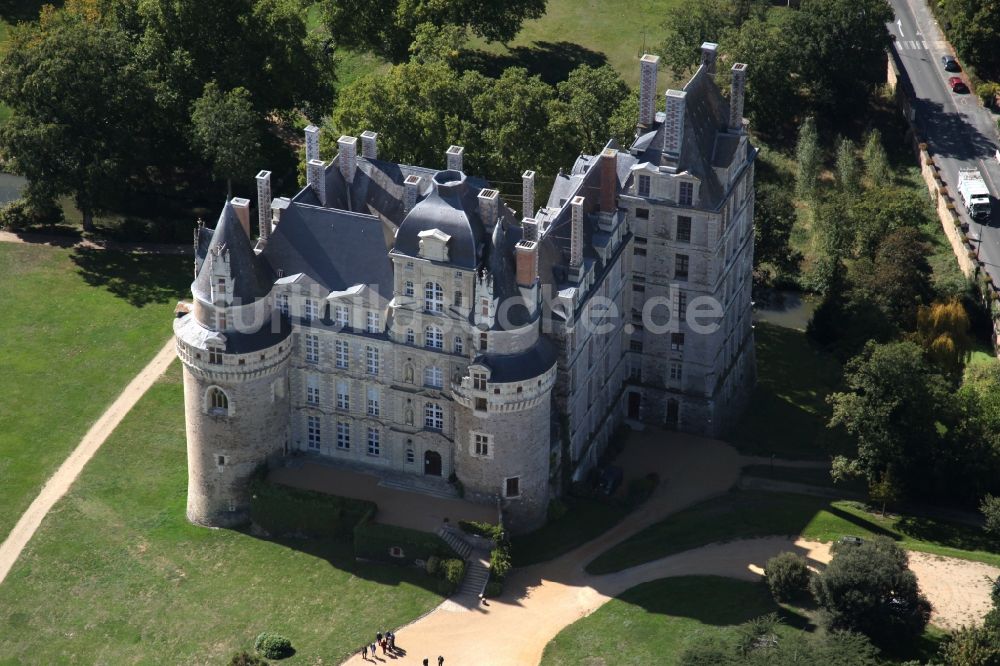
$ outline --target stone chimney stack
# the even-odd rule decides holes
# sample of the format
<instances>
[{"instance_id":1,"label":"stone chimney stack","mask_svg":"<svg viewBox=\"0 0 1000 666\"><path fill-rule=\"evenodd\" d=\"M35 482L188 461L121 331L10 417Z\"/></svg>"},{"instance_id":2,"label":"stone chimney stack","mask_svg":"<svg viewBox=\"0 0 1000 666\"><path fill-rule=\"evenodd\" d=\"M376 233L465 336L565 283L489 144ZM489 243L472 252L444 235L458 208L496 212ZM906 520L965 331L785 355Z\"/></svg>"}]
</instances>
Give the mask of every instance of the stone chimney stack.
<instances>
[{"instance_id":1,"label":"stone chimney stack","mask_svg":"<svg viewBox=\"0 0 1000 666\"><path fill-rule=\"evenodd\" d=\"M522 216L527 217L534 215L535 211L534 194L535 196L535 172L531 170L527 170L522 175Z\"/></svg>"},{"instance_id":2,"label":"stone chimney stack","mask_svg":"<svg viewBox=\"0 0 1000 666\"><path fill-rule=\"evenodd\" d=\"M447 169L460 172L463 171L463 165L464 147L461 146L451 145L446 152Z\"/></svg>"},{"instance_id":3,"label":"stone chimney stack","mask_svg":"<svg viewBox=\"0 0 1000 666\"><path fill-rule=\"evenodd\" d=\"M346 182L353 183L355 173L357 166L357 138L349 136L342 136L338 139L339 159L339 168Z\"/></svg>"},{"instance_id":4,"label":"stone chimney stack","mask_svg":"<svg viewBox=\"0 0 1000 666\"><path fill-rule=\"evenodd\" d=\"M522 227L523 240L537 241L539 236L538 231L538 224L536 219L528 217L522 219L521 225Z\"/></svg>"},{"instance_id":5,"label":"stone chimney stack","mask_svg":"<svg viewBox=\"0 0 1000 666\"><path fill-rule=\"evenodd\" d=\"M538 258L537 243L532 240L522 240L516 244L515 248L516 270L516 279L518 286L527 288L534 286L538 276Z\"/></svg>"},{"instance_id":6,"label":"stone chimney stack","mask_svg":"<svg viewBox=\"0 0 1000 666\"><path fill-rule=\"evenodd\" d=\"M583 242L584 212L585 198L582 196L575 196L571 201L571 224L570 257L569 264L571 268L578 268L582 266L583 262Z\"/></svg>"},{"instance_id":7,"label":"stone chimney stack","mask_svg":"<svg viewBox=\"0 0 1000 666\"><path fill-rule=\"evenodd\" d=\"M272 214L271 171L261 170L256 176L258 204L258 213L259 233L260 239L266 242L270 235L271 230Z\"/></svg>"},{"instance_id":8,"label":"stone chimney stack","mask_svg":"<svg viewBox=\"0 0 1000 666\"><path fill-rule=\"evenodd\" d=\"M732 77L731 85L730 114L729 129L740 133L743 129L743 115L746 79L748 66L743 63L735 63L731 69Z\"/></svg>"},{"instance_id":9,"label":"stone chimney stack","mask_svg":"<svg viewBox=\"0 0 1000 666\"><path fill-rule=\"evenodd\" d=\"M314 125L310 125L305 128L306 161L307 165L310 161L320 159L319 141L320 133L320 129Z\"/></svg>"},{"instance_id":10,"label":"stone chimney stack","mask_svg":"<svg viewBox=\"0 0 1000 666\"><path fill-rule=\"evenodd\" d=\"M248 238L251 238L250 229L250 203L249 199L237 197L233 197L230 202Z\"/></svg>"},{"instance_id":11,"label":"stone chimney stack","mask_svg":"<svg viewBox=\"0 0 1000 666\"><path fill-rule=\"evenodd\" d=\"M651 54L644 54L640 61L640 93L638 123L641 129L651 126L655 120L655 105L659 57Z\"/></svg>"},{"instance_id":12,"label":"stone chimney stack","mask_svg":"<svg viewBox=\"0 0 1000 666\"><path fill-rule=\"evenodd\" d=\"M617 209L616 195L617 193L617 158L618 150L610 148L605 148L601 154L600 191L600 211L607 213L614 213Z\"/></svg>"},{"instance_id":13,"label":"stone chimney stack","mask_svg":"<svg viewBox=\"0 0 1000 666\"><path fill-rule=\"evenodd\" d=\"M325 165L321 160L313 159L307 165L307 180L308 184L314 191L322 206L326 206L326 190Z\"/></svg>"},{"instance_id":14,"label":"stone chimney stack","mask_svg":"<svg viewBox=\"0 0 1000 666\"><path fill-rule=\"evenodd\" d=\"M404 213L408 213L416 205L419 189L421 182L421 177L414 174L407 176L404 182Z\"/></svg>"},{"instance_id":15,"label":"stone chimney stack","mask_svg":"<svg viewBox=\"0 0 1000 666\"><path fill-rule=\"evenodd\" d=\"M706 69L708 73L714 75L716 71L716 67L718 44L710 42L704 42L701 46L701 63Z\"/></svg>"},{"instance_id":16,"label":"stone chimney stack","mask_svg":"<svg viewBox=\"0 0 1000 666\"><path fill-rule=\"evenodd\" d=\"M679 158L683 142L686 99L686 91L668 90L666 94L666 111L663 129L663 152L670 158L675 160Z\"/></svg>"},{"instance_id":17,"label":"stone chimney stack","mask_svg":"<svg viewBox=\"0 0 1000 666\"><path fill-rule=\"evenodd\" d=\"M478 195L479 209L481 218L486 228L490 230L496 225L499 212L499 192L494 189L482 189Z\"/></svg>"},{"instance_id":18,"label":"stone chimney stack","mask_svg":"<svg viewBox=\"0 0 1000 666\"><path fill-rule=\"evenodd\" d=\"M366 131L361 134L362 156L367 159L377 159L377 133L370 131Z\"/></svg>"}]
</instances>

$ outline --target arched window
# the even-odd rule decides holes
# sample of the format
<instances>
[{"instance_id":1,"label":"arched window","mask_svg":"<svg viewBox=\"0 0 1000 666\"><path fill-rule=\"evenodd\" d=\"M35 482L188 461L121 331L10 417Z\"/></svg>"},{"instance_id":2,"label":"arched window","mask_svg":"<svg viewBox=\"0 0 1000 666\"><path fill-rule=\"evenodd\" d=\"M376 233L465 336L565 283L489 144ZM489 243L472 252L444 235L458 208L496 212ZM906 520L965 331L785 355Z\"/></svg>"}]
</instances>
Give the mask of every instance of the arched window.
<instances>
[{"instance_id":1,"label":"arched window","mask_svg":"<svg viewBox=\"0 0 1000 666\"><path fill-rule=\"evenodd\" d=\"M441 329L435 326L427 326L425 329L425 346L429 348L438 349L443 349L443 333Z\"/></svg>"},{"instance_id":2,"label":"arched window","mask_svg":"<svg viewBox=\"0 0 1000 666\"><path fill-rule=\"evenodd\" d=\"M425 427L429 429L438 430L443 430L443 410L438 404L429 402L425 404Z\"/></svg>"},{"instance_id":3,"label":"arched window","mask_svg":"<svg viewBox=\"0 0 1000 666\"><path fill-rule=\"evenodd\" d=\"M443 387L443 373L440 367L432 366L424 369L424 382L425 386L439 389Z\"/></svg>"},{"instance_id":4,"label":"arched window","mask_svg":"<svg viewBox=\"0 0 1000 666\"><path fill-rule=\"evenodd\" d=\"M427 311L432 312L439 313L443 312L443 289L439 284L432 282L426 282L425 287L424 306Z\"/></svg>"},{"instance_id":5,"label":"arched window","mask_svg":"<svg viewBox=\"0 0 1000 666\"><path fill-rule=\"evenodd\" d=\"M212 387L208 389L206 396L206 409L209 414L225 416L229 415L229 402L228 397L224 391L218 387Z\"/></svg>"}]
</instances>

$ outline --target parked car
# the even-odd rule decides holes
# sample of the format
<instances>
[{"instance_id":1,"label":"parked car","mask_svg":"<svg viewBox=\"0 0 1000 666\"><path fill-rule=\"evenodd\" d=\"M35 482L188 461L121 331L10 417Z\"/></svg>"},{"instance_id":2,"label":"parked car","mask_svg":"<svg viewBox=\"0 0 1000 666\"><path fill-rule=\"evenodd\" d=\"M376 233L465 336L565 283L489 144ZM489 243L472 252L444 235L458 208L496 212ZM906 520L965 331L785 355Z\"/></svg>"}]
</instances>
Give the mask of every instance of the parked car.
<instances>
[{"instance_id":1,"label":"parked car","mask_svg":"<svg viewBox=\"0 0 1000 666\"><path fill-rule=\"evenodd\" d=\"M964 82L960 77L955 76L948 79L949 86L954 93L964 94L969 92L968 88Z\"/></svg>"},{"instance_id":2,"label":"parked car","mask_svg":"<svg viewBox=\"0 0 1000 666\"><path fill-rule=\"evenodd\" d=\"M957 61L953 56L949 55L944 55L941 59L942 64L945 70L951 72L957 72L961 71L961 68Z\"/></svg>"},{"instance_id":3,"label":"parked car","mask_svg":"<svg viewBox=\"0 0 1000 666\"><path fill-rule=\"evenodd\" d=\"M851 535L842 536L839 540L840 544L856 546L860 545L864 543L864 539L860 537Z\"/></svg>"}]
</instances>

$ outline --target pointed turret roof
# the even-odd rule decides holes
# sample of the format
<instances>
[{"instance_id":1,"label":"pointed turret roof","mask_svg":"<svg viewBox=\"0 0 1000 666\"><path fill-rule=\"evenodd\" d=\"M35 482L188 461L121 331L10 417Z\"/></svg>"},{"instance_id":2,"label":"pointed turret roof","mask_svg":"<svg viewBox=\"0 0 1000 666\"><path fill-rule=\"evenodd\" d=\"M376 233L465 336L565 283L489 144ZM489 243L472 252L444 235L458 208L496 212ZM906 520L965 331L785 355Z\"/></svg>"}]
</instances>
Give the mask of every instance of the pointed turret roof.
<instances>
[{"instance_id":1,"label":"pointed turret roof","mask_svg":"<svg viewBox=\"0 0 1000 666\"><path fill-rule=\"evenodd\" d=\"M248 303L260 299L269 293L274 280L267 267L254 252L249 239L231 203L227 201L220 216L207 249L207 253L192 287L193 296L206 301L211 300L212 286L212 264L216 256L224 252L228 254L232 281L231 289L234 299L241 303Z\"/></svg>"}]
</instances>

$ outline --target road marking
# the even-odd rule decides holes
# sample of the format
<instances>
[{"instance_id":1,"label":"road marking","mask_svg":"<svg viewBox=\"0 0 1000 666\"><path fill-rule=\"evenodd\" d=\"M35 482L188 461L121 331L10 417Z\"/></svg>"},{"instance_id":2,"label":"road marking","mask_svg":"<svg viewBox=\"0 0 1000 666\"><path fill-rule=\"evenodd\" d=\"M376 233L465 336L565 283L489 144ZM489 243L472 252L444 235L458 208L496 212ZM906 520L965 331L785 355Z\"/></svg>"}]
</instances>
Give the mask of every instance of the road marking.
<instances>
[{"instance_id":1,"label":"road marking","mask_svg":"<svg viewBox=\"0 0 1000 666\"><path fill-rule=\"evenodd\" d=\"M927 42L925 41L921 41L922 48L925 50L927 50L928 49Z\"/></svg>"},{"instance_id":2,"label":"road marking","mask_svg":"<svg viewBox=\"0 0 1000 666\"><path fill-rule=\"evenodd\" d=\"M902 26L901 23L901 19L897 19L896 23L899 30L900 36L905 36L903 32Z\"/></svg>"}]
</instances>

